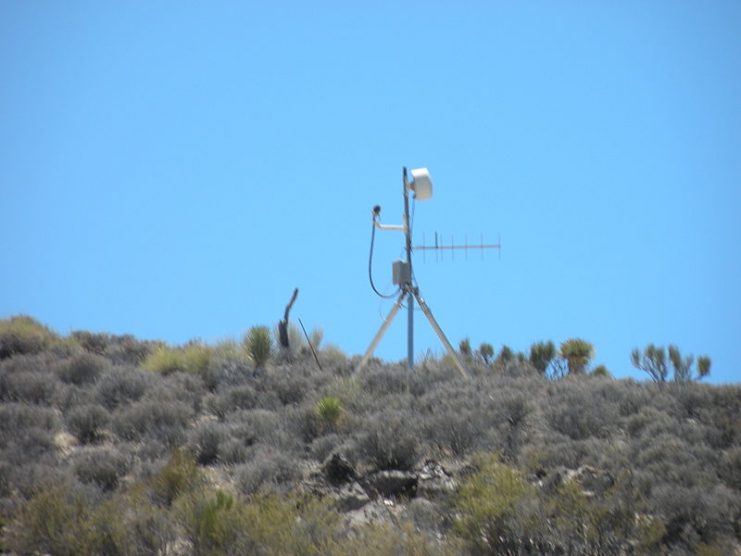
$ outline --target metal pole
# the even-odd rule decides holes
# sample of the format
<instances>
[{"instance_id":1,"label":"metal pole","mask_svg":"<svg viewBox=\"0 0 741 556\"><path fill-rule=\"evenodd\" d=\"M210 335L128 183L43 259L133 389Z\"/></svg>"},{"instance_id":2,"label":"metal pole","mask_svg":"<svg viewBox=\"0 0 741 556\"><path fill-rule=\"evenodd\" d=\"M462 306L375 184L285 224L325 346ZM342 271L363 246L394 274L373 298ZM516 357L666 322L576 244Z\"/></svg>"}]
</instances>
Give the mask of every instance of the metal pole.
<instances>
[{"instance_id":1,"label":"metal pole","mask_svg":"<svg viewBox=\"0 0 741 556\"><path fill-rule=\"evenodd\" d=\"M413 294L416 298L422 310L426 316L430 324L447 350L454 364L460 372L465 378L468 378L467 372L457 356L455 351L441 328L435 319L424 299L418 291L414 291Z\"/></svg>"},{"instance_id":2,"label":"metal pole","mask_svg":"<svg viewBox=\"0 0 741 556\"><path fill-rule=\"evenodd\" d=\"M358 366L356 370L359 371L363 369L374 352L387 330L401 306L404 299L408 294L407 290L403 290L375 336Z\"/></svg>"},{"instance_id":3,"label":"metal pole","mask_svg":"<svg viewBox=\"0 0 741 556\"><path fill-rule=\"evenodd\" d=\"M408 294L413 294L412 277L412 261L411 257L412 245L409 212L409 196L408 189L407 168L403 167L403 174L404 217L406 258L409 272L408 277L408 281L403 287ZM413 338L413 327L414 295L407 295L408 308L407 331L407 364L409 369L413 370L414 361Z\"/></svg>"}]
</instances>

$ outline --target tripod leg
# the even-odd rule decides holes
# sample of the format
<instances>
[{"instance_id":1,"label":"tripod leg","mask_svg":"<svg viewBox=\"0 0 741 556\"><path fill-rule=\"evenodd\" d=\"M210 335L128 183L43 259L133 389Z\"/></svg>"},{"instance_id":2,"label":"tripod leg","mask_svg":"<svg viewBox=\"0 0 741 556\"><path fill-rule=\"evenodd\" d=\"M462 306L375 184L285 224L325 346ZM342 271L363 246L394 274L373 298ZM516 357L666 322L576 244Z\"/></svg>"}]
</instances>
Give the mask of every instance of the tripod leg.
<instances>
[{"instance_id":1,"label":"tripod leg","mask_svg":"<svg viewBox=\"0 0 741 556\"><path fill-rule=\"evenodd\" d=\"M400 295L375 336L372 341L369 347L358 366L356 370L359 371L365 366L380 342L396 314L399 310L408 292L405 289Z\"/></svg>"},{"instance_id":2,"label":"tripod leg","mask_svg":"<svg viewBox=\"0 0 741 556\"><path fill-rule=\"evenodd\" d=\"M454 363L457 368L466 379L468 375L449 341L435 319L430 309L418 291L414 291L414 296L417 300L418 303L434 330L437 334L441 342L447 350Z\"/></svg>"}]
</instances>

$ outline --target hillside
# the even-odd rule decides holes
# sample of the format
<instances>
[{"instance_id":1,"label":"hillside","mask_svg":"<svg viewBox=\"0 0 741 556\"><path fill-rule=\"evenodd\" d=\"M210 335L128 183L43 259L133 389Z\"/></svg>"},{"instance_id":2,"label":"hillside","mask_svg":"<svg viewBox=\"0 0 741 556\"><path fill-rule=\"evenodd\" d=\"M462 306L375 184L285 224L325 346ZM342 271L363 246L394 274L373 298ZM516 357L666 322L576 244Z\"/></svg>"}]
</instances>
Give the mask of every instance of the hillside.
<instances>
[{"instance_id":1,"label":"hillside","mask_svg":"<svg viewBox=\"0 0 741 556\"><path fill-rule=\"evenodd\" d=\"M181 347L86 331L60 336L27 316L0 321L0 552L26 554L580 554L741 554L741 387L686 382L661 384L586 375L547 379L525 360L468 361L472 377L466 380L444 360L426 359L411 374L404 366L373 361L360 375L354 372L357 361L332 348L318 349L321 370L308 349L273 354L261 365L239 341L211 345L195 342Z\"/></svg>"}]
</instances>

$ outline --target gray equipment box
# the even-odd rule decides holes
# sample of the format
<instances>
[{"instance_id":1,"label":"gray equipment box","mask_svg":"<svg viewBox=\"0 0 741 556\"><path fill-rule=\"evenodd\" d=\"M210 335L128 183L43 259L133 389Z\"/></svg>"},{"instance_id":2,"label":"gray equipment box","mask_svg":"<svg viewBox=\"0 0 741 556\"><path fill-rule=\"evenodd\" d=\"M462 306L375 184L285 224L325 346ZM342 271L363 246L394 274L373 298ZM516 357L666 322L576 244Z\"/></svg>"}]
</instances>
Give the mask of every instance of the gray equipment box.
<instances>
[{"instance_id":1,"label":"gray equipment box","mask_svg":"<svg viewBox=\"0 0 741 556\"><path fill-rule=\"evenodd\" d=\"M411 277L410 268L409 264L401 260L397 260L392 263L392 276L393 284L401 286L411 283Z\"/></svg>"}]
</instances>

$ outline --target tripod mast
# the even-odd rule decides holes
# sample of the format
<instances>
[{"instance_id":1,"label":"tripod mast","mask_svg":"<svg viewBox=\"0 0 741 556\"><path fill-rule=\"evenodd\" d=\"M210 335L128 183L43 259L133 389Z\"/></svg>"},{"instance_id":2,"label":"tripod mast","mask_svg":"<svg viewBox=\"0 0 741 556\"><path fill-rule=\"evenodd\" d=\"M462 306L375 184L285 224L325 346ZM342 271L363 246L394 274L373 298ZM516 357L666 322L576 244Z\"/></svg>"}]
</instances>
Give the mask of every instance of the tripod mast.
<instances>
[{"instance_id":1,"label":"tripod mast","mask_svg":"<svg viewBox=\"0 0 741 556\"><path fill-rule=\"evenodd\" d=\"M371 342L357 369L359 371L365 366L406 298L408 304L407 335L407 364L410 370L413 369L414 360L413 343L413 322L414 300L417 301L430 324L447 350L454 364L464 377L468 376L465 369L444 333L432 314L431 310L420 294L418 288L414 285L412 267L412 247L411 229L409 213L409 190L413 191L416 199L422 200L429 199L432 195L432 186L430 177L427 169L413 169L411 172L413 180L409 181L406 167L403 167L404 220L402 225L382 225L378 220L381 208L377 205L373 210L373 230L377 229L392 231L402 231L405 235L405 241L406 261L394 261L392 268L394 284L399 286L400 294L396 302ZM371 240L371 257L373 241Z\"/></svg>"},{"instance_id":2,"label":"tripod mast","mask_svg":"<svg viewBox=\"0 0 741 556\"><path fill-rule=\"evenodd\" d=\"M409 186L407 172L407 168L403 166L403 184L404 206L404 217L405 239L406 259L408 270L408 279L405 284L401 285L402 289L407 291L408 294L412 294L412 257L411 259L412 247L411 230L409 212ZM407 325L407 366L411 371L414 363L413 338L414 296L412 295L407 295L407 306L408 310Z\"/></svg>"}]
</instances>

